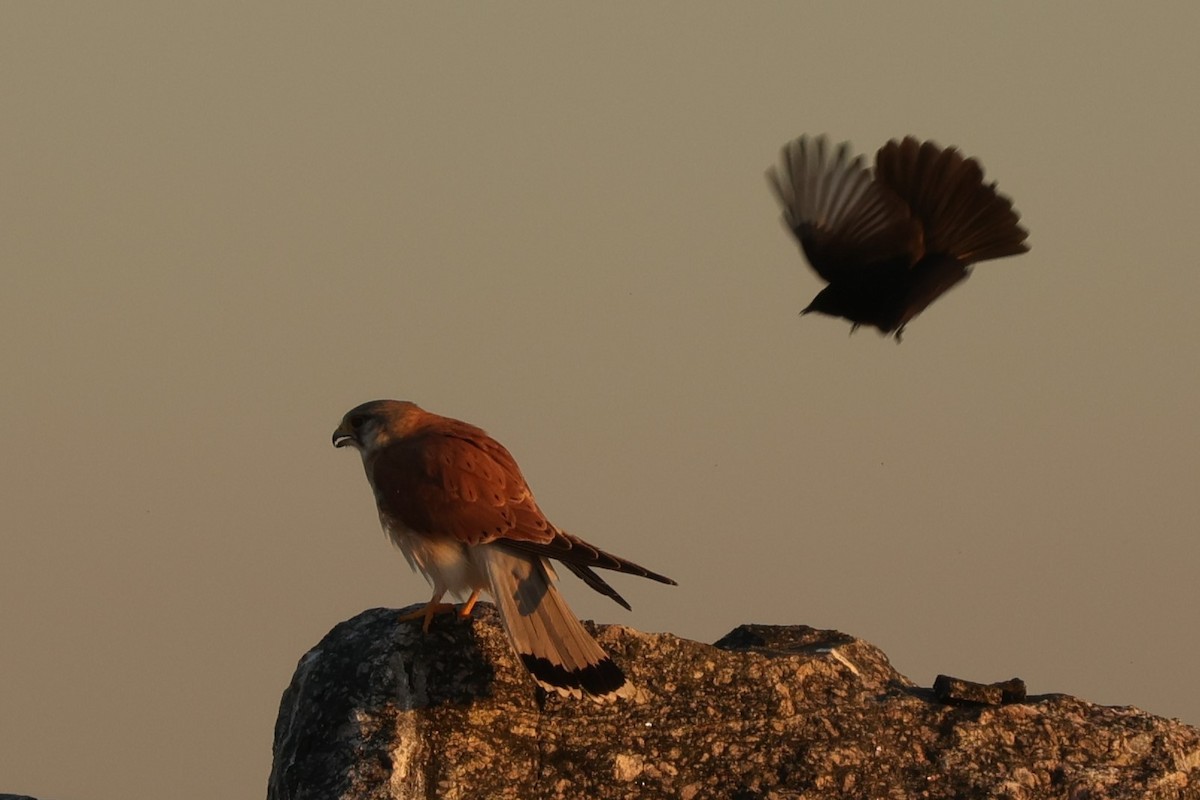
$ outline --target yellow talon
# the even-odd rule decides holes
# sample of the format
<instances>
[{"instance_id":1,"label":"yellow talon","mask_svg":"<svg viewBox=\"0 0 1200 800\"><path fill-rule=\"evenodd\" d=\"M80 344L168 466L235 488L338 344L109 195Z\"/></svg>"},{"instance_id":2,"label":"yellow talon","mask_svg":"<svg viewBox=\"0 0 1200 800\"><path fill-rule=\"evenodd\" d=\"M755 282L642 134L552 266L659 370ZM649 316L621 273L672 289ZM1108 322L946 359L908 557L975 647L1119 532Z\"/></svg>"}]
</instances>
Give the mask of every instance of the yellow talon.
<instances>
[{"instance_id":1,"label":"yellow talon","mask_svg":"<svg viewBox=\"0 0 1200 800\"><path fill-rule=\"evenodd\" d=\"M473 608L479 597L480 590L476 588L461 609L457 609L453 604L440 602L442 593L438 593L426 604L421 608L415 611L400 615L399 621L404 622L422 619L422 632L428 633L432 620L437 614L455 611L457 616L461 619L465 619L469 617Z\"/></svg>"},{"instance_id":2,"label":"yellow talon","mask_svg":"<svg viewBox=\"0 0 1200 800\"><path fill-rule=\"evenodd\" d=\"M444 613L455 610L454 604L443 603L436 600L432 600L420 609L406 614L402 614L399 618L401 622L423 619L422 630L424 633L428 633L433 617L440 613Z\"/></svg>"}]
</instances>

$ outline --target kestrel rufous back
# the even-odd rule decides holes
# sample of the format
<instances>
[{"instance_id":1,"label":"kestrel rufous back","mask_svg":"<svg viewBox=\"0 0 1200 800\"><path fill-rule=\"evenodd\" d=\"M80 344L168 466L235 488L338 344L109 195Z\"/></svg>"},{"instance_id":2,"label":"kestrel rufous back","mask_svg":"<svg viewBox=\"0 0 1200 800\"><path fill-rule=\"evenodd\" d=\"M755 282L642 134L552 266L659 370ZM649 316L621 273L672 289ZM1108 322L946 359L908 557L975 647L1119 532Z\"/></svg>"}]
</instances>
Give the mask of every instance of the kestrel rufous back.
<instances>
[{"instance_id":1,"label":"kestrel rufous back","mask_svg":"<svg viewBox=\"0 0 1200 800\"><path fill-rule=\"evenodd\" d=\"M423 620L426 631L434 614L454 608L441 602L446 593L470 597L458 614L466 618L482 589L493 597L512 646L539 685L565 695L605 700L628 695L632 688L621 671L573 615L555 586L557 579L549 558L557 559L590 586L629 609L628 603L591 568L596 567L634 574L672 585L674 581L602 550L554 527L540 510L511 453L477 426L424 411L412 402L382 400L365 403L348 412L332 436L335 447L351 446L359 450L384 529L412 566L433 585L433 596L425 608L405 618Z\"/></svg>"}]
</instances>

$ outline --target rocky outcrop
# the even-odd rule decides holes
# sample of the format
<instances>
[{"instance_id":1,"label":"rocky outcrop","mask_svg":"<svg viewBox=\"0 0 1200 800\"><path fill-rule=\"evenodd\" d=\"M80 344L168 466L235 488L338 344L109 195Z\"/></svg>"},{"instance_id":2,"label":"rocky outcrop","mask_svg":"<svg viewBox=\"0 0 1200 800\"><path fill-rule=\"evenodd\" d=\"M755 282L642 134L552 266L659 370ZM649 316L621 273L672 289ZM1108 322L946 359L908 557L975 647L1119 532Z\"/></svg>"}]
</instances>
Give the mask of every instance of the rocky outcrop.
<instances>
[{"instance_id":1,"label":"rocky outcrop","mask_svg":"<svg viewBox=\"0 0 1200 800\"><path fill-rule=\"evenodd\" d=\"M839 632L746 624L712 645L615 626L589 626L638 687L635 698L604 705L543 694L512 655L493 607L479 603L470 622L440 617L426 636L415 623L399 623L397 610L373 609L337 626L302 659L281 701L267 795L271 800L421 798L954 798L1200 798L1200 730L1127 707L1103 707L1066 695L1029 696L1013 681L980 690L935 691L918 687L894 670L878 648Z\"/></svg>"}]
</instances>

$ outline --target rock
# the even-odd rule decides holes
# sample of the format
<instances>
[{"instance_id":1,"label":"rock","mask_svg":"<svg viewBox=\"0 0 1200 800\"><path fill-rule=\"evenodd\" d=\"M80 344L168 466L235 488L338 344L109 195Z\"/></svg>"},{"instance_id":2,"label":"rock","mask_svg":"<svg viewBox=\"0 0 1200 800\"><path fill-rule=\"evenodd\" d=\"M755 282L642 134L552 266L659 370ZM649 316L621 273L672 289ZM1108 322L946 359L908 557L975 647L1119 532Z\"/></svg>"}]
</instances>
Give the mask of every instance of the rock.
<instances>
[{"instance_id":1,"label":"rock","mask_svg":"<svg viewBox=\"0 0 1200 800\"><path fill-rule=\"evenodd\" d=\"M743 625L713 645L616 626L588 626L639 687L634 699L605 705L547 695L536 687L512 654L493 607L478 603L470 623L446 615L423 636L417 623L398 623L399 610L373 609L340 624L302 658L280 704L267 797L273 800L400 798L776 798L1070 798L1200 798L1200 730L1127 707L1103 707L1065 695L1034 696L996 706L945 704L894 670L881 650L845 634L799 626Z\"/></svg>"},{"instance_id":2,"label":"rock","mask_svg":"<svg viewBox=\"0 0 1200 800\"><path fill-rule=\"evenodd\" d=\"M933 689L934 697L941 702L963 704L999 705L1007 703L1025 702L1027 694L1025 684L1021 679L1015 678L1005 681L986 684L974 682L939 674L934 682Z\"/></svg>"}]
</instances>

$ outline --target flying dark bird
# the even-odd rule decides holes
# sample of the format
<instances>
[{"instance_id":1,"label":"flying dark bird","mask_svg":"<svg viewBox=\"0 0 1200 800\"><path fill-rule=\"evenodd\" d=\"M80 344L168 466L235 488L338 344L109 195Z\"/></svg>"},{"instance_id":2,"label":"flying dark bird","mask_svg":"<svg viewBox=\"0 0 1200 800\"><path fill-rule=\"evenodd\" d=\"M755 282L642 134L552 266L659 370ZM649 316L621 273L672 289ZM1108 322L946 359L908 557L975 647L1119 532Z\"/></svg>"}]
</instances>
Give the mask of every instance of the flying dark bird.
<instances>
[{"instance_id":1,"label":"flying dark bird","mask_svg":"<svg viewBox=\"0 0 1200 800\"><path fill-rule=\"evenodd\" d=\"M908 137L888 142L877 152L873 174L861 155L851 158L849 142L830 150L825 137L801 137L783 146L782 165L768 170L769 179L783 207L784 220L798 239L809 264L828 284L801 313L816 312L849 320L854 328L866 324L900 340L906 324L948 290L968 276L970 263L1027 252L1027 231L1018 224L1019 217L1008 198L997 193L994 183L984 184L982 168L975 159L964 158L958 150Z\"/></svg>"},{"instance_id":2,"label":"flying dark bird","mask_svg":"<svg viewBox=\"0 0 1200 800\"><path fill-rule=\"evenodd\" d=\"M473 425L425 411L409 401L379 400L349 410L332 436L335 447L350 446L359 452L375 498L382 527L413 566L434 585L431 602L405 619L421 619L426 632L435 613L456 610L441 600L447 593L470 596L458 615L468 617L482 589L492 596L511 643L538 685L564 695L605 701L630 695L634 687L573 614L556 588L556 576L549 559L556 559L588 585L628 609L629 605L593 568L625 572L669 584L675 581L600 549L553 526L539 508L516 462L501 444Z\"/></svg>"}]
</instances>

